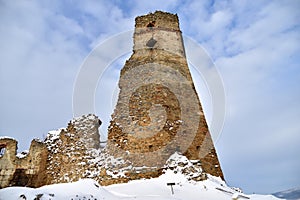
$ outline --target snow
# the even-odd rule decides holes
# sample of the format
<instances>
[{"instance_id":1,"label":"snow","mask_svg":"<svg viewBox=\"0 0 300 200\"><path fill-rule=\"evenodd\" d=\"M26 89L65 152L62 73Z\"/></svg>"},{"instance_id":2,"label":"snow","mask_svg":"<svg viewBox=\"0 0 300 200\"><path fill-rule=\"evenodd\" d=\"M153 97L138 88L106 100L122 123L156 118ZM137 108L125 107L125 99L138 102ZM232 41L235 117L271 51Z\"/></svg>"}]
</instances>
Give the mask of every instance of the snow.
<instances>
[{"instance_id":1,"label":"snow","mask_svg":"<svg viewBox=\"0 0 300 200\"><path fill-rule=\"evenodd\" d=\"M0 200L6 200L23 199L20 197L26 197L26 199L34 199L39 196L41 200L51 200L70 199L77 200L81 199L106 200L128 200L132 199L139 200L197 200L201 199L208 200L248 199L253 200L276 200L277 198L271 195L246 195L238 192L232 188L226 186L225 182L219 178L208 175L208 180L198 182L192 181L188 181L184 174L178 173L175 174L172 170L167 170L164 174L157 178L142 180L136 180L128 183L111 185L102 187L95 181L91 179L83 179L76 182L49 185L34 189L25 187L11 187L0 190ZM167 183L176 183L173 187L174 191L174 195L172 195L170 186L167 186Z\"/></svg>"},{"instance_id":2,"label":"snow","mask_svg":"<svg viewBox=\"0 0 300 200\"><path fill-rule=\"evenodd\" d=\"M17 153L16 157L20 158L20 159L24 158L28 155L29 151L27 150Z\"/></svg>"},{"instance_id":3,"label":"snow","mask_svg":"<svg viewBox=\"0 0 300 200\"><path fill-rule=\"evenodd\" d=\"M240 200L244 199L257 200L274 200L279 199L271 195L244 195L240 189L228 187L224 181L220 177L216 177L204 174L199 160L190 160L181 154L176 152L168 159L164 168L164 174L157 178L142 180L136 180L121 184L116 184L108 186L100 186L94 179L82 179L76 182L70 183L63 183L43 186L39 188L17 187L11 187L0 189L0 200L28 199L53 200L69 199L76 200L82 199L99 200L119 200L123 199L128 200L132 199L137 200L197 200L201 199L208 200ZM95 164L106 168L106 173L113 178L125 177L125 172L129 170L133 170L137 173L146 169L152 169L148 167L134 167L126 164L125 160L108 155L105 151L93 149L87 151L87 162L81 162L77 165L84 166ZM59 149L56 146L61 142L60 138L60 134L63 129L59 129L54 131L50 131L47 137L47 141L48 149L54 151L51 153L57 153ZM100 171L97 167L94 169L87 168L84 176L90 178L99 177ZM66 181L71 181L68 174L58 174L58 179ZM17 157L21 158L26 156L27 152L18 153ZM95 119L94 115L84 117L85 120ZM173 195L171 191L171 187L166 184L172 182ZM74 146L69 149L75 155ZM72 156L68 150L65 155ZM75 149L81 147L76 145ZM74 123L78 123L75 119ZM113 168L110 166L118 166Z\"/></svg>"},{"instance_id":4,"label":"snow","mask_svg":"<svg viewBox=\"0 0 300 200\"><path fill-rule=\"evenodd\" d=\"M164 174L157 178L142 180L136 180L121 184L116 184L108 186L100 186L94 179L82 179L76 182L70 183L65 183L49 185L38 188L16 187L9 187L0 190L0 200L26 199L55 200L66 199L81 200L85 199L96 200L119 200L123 199L128 200L132 199L139 200L197 200L201 199L208 200L229 200L227 199L238 200L246 199L255 200L272 200L279 199L271 195L244 195L240 189L228 187L221 178L203 174L200 163L196 160L189 160L184 156L176 152L169 158L164 167ZM101 151L95 151L91 152L93 159L89 159L88 163L84 162L79 163L79 165L86 165L92 163L100 163L104 165L110 163L121 165L125 162L123 159L110 156L101 157ZM118 169L113 169L107 168L106 173L110 175L114 178L125 177L124 172L129 169L139 171L147 167L135 168L131 166ZM94 170L91 169L84 172L90 175L84 177L95 177L99 176L100 171L96 169ZM52 137L57 141L60 130L51 132ZM70 181L68 173L60 176L64 181ZM166 185L171 182L174 193L173 195L171 191L171 186ZM202 175L208 179L201 181L194 180L201 180Z\"/></svg>"},{"instance_id":5,"label":"snow","mask_svg":"<svg viewBox=\"0 0 300 200\"><path fill-rule=\"evenodd\" d=\"M6 139L15 140L17 139L7 136L0 136L0 140L4 139L2 140Z\"/></svg>"},{"instance_id":6,"label":"snow","mask_svg":"<svg viewBox=\"0 0 300 200\"><path fill-rule=\"evenodd\" d=\"M59 199L57 200L64 199L103 199L115 199L114 195L107 191L103 188L98 185L94 180L90 179L85 179L77 182L71 183L55 184L41 187L36 189L23 187L13 187L7 188L0 190L0 199L3 200L23 199L19 197L26 197L26 199L35 199L38 195L42 195L41 199Z\"/></svg>"},{"instance_id":7,"label":"snow","mask_svg":"<svg viewBox=\"0 0 300 200\"><path fill-rule=\"evenodd\" d=\"M54 142L54 141L58 140L60 136L61 131L65 129L63 128L61 128L56 130L50 131L49 131L47 135L48 143L47 141L48 147L49 150L54 144L55 147Z\"/></svg>"}]
</instances>

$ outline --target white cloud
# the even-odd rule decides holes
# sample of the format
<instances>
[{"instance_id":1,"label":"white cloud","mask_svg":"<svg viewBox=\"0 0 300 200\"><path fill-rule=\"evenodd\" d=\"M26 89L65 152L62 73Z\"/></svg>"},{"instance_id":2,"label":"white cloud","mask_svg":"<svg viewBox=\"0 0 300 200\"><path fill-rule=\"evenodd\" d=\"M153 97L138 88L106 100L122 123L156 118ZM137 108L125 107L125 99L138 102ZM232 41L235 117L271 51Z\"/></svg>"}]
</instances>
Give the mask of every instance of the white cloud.
<instances>
[{"instance_id":1,"label":"white cloud","mask_svg":"<svg viewBox=\"0 0 300 200\"><path fill-rule=\"evenodd\" d=\"M219 41L216 36L209 40L205 44L215 56L217 66L223 76L228 102L228 116L222 138L219 144L221 159L224 163L225 173L228 168L229 182L235 182L241 178L248 179L252 177L260 178L261 182L249 181L247 191L263 192L267 189L260 189L271 180L269 192L274 192L285 184L285 187L292 187L300 183L297 179L291 178L293 173L299 173L300 160L295 157L291 162L290 155L295 155L295 148L300 141L298 120L296 116L300 115L299 104L300 95L297 83L300 78L298 65L299 61L297 55L300 51L299 45L300 39L299 34L299 14L291 4L284 4L278 0L262 5L256 12L252 12L253 17L246 26L241 20L234 26L219 32L219 34L227 34L223 42ZM287 162L288 171L273 167L279 162ZM245 18L242 12L237 12L233 6L234 19ZM224 45L224 50L217 48L213 45ZM269 178L279 173L278 178ZM242 175L235 177L234 173ZM212 51L217 49L221 51ZM258 167L263 165L267 167Z\"/></svg>"},{"instance_id":2,"label":"white cloud","mask_svg":"<svg viewBox=\"0 0 300 200\"><path fill-rule=\"evenodd\" d=\"M263 45L267 42L271 40L276 40L276 38L282 34L286 34L285 30L286 31L290 31L289 30L294 28L297 24L297 19L299 19L300 15L297 11L296 13L291 6L277 4L273 3L268 5L260 10L257 15L258 19L253 21L249 24L247 28L240 28L238 27L231 32L229 36L229 40L231 48L235 48L239 50L239 51L243 51L248 50L255 47ZM280 41L272 41L274 45L281 45Z\"/></svg>"}]
</instances>

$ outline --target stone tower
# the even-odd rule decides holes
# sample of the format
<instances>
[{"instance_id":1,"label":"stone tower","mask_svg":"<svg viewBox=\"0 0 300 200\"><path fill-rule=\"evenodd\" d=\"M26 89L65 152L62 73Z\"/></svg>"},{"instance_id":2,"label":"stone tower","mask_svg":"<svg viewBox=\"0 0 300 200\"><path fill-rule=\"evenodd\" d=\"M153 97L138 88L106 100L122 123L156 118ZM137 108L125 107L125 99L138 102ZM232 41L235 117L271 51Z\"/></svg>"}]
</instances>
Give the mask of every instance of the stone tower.
<instances>
[{"instance_id":1,"label":"stone tower","mask_svg":"<svg viewBox=\"0 0 300 200\"><path fill-rule=\"evenodd\" d=\"M184 46L177 16L178 15L157 11L144 16L140 16L135 19L135 25L133 53L121 71L119 85L120 91L117 103L108 132L108 143L107 147L114 156L118 157L123 157L131 163L133 167L143 167L156 170L164 165L166 161L173 153L177 152L181 153L191 160L200 160L203 171L213 175L223 177L218 159L208 128L202 108L194 86L193 81L187 63Z\"/></svg>"}]
</instances>

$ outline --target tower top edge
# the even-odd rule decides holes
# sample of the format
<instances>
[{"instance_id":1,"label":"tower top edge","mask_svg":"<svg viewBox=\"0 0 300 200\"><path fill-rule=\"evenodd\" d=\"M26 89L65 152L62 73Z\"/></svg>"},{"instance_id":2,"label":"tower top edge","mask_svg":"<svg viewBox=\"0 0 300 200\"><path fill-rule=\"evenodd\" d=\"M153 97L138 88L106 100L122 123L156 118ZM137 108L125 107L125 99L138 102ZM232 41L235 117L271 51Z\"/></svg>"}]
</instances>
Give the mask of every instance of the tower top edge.
<instances>
[{"instance_id":1,"label":"tower top edge","mask_svg":"<svg viewBox=\"0 0 300 200\"><path fill-rule=\"evenodd\" d=\"M135 28L147 28L145 27L166 28L176 30L180 30L179 25L179 20L177 14L167 13L169 12L157 11L153 12L155 13L150 13L145 15L139 16L135 18Z\"/></svg>"}]
</instances>

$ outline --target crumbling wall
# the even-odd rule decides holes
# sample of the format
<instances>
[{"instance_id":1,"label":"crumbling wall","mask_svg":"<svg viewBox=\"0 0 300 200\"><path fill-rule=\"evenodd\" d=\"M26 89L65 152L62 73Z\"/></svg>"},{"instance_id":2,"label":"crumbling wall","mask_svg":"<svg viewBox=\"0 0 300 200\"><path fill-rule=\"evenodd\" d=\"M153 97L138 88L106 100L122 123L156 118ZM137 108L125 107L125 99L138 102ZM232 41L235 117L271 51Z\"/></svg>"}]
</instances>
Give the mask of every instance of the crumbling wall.
<instances>
[{"instance_id":1,"label":"crumbling wall","mask_svg":"<svg viewBox=\"0 0 300 200\"><path fill-rule=\"evenodd\" d=\"M46 178L45 184L62 183L76 181L82 178L91 178L97 181L102 185L109 185L117 183L124 183L132 180L155 177L159 176L162 172L162 170L153 172L153 170L147 168L141 169L136 169L129 167L133 164L129 161L127 161L122 157L112 156L106 148L101 149L97 148L100 143L100 139L98 129L101 123L97 116L90 114L73 119L69 122L67 128L60 129L55 131L50 131L47 135L45 142L49 152L47 161Z\"/></svg>"},{"instance_id":2,"label":"crumbling wall","mask_svg":"<svg viewBox=\"0 0 300 200\"><path fill-rule=\"evenodd\" d=\"M17 149L17 141L11 138L0 138L0 147L5 148L4 154L0 158L0 186L1 188L9 186L21 186L38 187L44 185L46 164L48 152L46 148L45 144L39 141L35 140L32 141L28 154L19 157L16 155Z\"/></svg>"},{"instance_id":3,"label":"crumbling wall","mask_svg":"<svg viewBox=\"0 0 300 200\"><path fill-rule=\"evenodd\" d=\"M164 29L179 30L179 22L177 14L173 14L165 12L159 11L155 11L157 12L147 14L142 16L139 16L135 18L135 28L145 28L145 27L149 28L156 27Z\"/></svg>"},{"instance_id":4,"label":"crumbling wall","mask_svg":"<svg viewBox=\"0 0 300 200\"><path fill-rule=\"evenodd\" d=\"M82 178L86 178L88 174L85 172L89 169L91 170L96 167L89 164L88 161L89 159L93 159L92 150L98 150L100 146L100 137L98 129L102 122L94 115L91 114L80 117L76 118L70 121L66 129L61 129L56 131L52 131L48 133L45 143L49 151L47 162L47 184L68 182L80 180L78 179Z\"/></svg>"},{"instance_id":5,"label":"crumbling wall","mask_svg":"<svg viewBox=\"0 0 300 200\"><path fill-rule=\"evenodd\" d=\"M14 172L15 172L16 168L15 159L16 161L16 155L17 141L13 139L7 138L1 138L0 141L1 148L5 149L3 150L4 154L0 158L0 186L1 188L9 186L11 180L12 180Z\"/></svg>"},{"instance_id":6,"label":"crumbling wall","mask_svg":"<svg viewBox=\"0 0 300 200\"><path fill-rule=\"evenodd\" d=\"M91 164L87 161L94 159L93 155L97 155L93 151L97 151L100 146L100 137L98 129L102 122L94 115L90 114L71 120L68 125L67 128L49 132L44 142L33 140L28 153L17 155L17 140L10 138L0 138L0 147L3 153L0 158L0 186L1 188L9 186L22 186L37 187L48 184L76 181L82 178L90 177L88 171L91 170L98 172L101 166Z\"/></svg>"}]
</instances>

